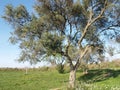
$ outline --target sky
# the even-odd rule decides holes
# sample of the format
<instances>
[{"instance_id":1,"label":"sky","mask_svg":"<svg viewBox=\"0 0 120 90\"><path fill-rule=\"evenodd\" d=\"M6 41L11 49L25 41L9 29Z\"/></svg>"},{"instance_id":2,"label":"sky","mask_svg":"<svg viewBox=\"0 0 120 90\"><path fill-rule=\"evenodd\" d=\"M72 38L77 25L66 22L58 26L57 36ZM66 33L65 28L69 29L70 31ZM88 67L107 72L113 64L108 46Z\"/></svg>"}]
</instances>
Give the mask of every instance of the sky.
<instances>
[{"instance_id":1,"label":"sky","mask_svg":"<svg viewBox=\"0 0 120 90\"><path fill-rule=\"evenodd\" d=\"M4 15L5 6L8 4L12 4L13 6L17 6L21 4L25 5L28 11L30 12L34 12L33 7L33 6L35 2L34 1L36 0L0 0L0 69L2 67L18 68L30 67L30 64L28 63L19 63L17 62L17 58L18 58L20 54L20 50L18 45L12 45L9 40L10 34L11 31L12 33L13 29L6 21L3 21L5 20L1 18L2 15ZM38 65L34 65L34 67L39 66L44 64L41 63L36 64Z\"/></svg>"},{"instance_id":2,"label":"sky","mask_svg":"<svg viewBox=\"0 0 120 90\"><path fill-rule=\"evenodd\" d=\"M28 11L30 12L34 12L33 7L33 6L35 2L35 0L0 0L0 69L2 67L8 67L12 68L10 67L14 68L18 67L18 68L22 67L22 68L26 67L30 67L29 63L19 63L17 62L17 58L19 58L20 52L19 46L17 45L13 45L9 42L10 32L14 31L13 30L11 26L1 18L2 15L4 15L5 6L8 4L12 4L13 6L17 6L21 4L25 5L26 6ZM43 64L44 63L39 63L36 65L33 66L35 67L42 66ZM111 57L114 58L119 56L113 56L115 57Z\"/></svg>"}]
</instances>

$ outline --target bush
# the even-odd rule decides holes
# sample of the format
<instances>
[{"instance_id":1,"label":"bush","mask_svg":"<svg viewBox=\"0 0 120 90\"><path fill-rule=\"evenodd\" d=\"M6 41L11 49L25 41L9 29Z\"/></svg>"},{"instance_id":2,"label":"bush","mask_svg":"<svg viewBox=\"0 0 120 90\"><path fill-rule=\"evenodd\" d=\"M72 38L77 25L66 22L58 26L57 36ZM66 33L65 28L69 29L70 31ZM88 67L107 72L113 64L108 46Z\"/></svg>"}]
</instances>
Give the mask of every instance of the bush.
<instances>
[{"instance_id":1,"label":"bush","mask_svg":"<svg viewBox=\"0 0 120 90\"><path fill-rule=\"evenodd\" d=\"M57 65L57 68L56 68L59 73L64 73L64 65L60 63L60 64Z\"/></svg>"}]
</instances>

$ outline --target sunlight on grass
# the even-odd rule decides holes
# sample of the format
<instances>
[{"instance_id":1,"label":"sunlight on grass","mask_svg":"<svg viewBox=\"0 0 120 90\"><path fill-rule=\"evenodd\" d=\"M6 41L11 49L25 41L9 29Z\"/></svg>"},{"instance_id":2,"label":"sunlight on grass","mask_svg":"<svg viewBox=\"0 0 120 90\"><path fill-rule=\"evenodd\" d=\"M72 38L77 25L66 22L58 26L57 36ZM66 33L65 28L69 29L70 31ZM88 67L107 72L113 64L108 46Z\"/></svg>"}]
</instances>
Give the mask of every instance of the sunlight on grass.
<instances>
[{"instance_id":1,"label":"sunlight on grass","mask_svg":"<svg viewBox=\"0 0 120 90\"><path fill-rule=\"evenodd\" d=\"M55 69L51 69L45 70L42 68L42 70L38 68L39 69L30 69L28 70L28 74L26 74L24 69L18 70L20 69L0 69L0 90L67 90L68 81L69 73L68 71L63 74L59 74ZM89 74L83 74L83 72L78 70L77 73L76 90L120 90L120 70L106 69L97 69L93 70L89 70L88 73Z\"/></svg>"}]
</instances>

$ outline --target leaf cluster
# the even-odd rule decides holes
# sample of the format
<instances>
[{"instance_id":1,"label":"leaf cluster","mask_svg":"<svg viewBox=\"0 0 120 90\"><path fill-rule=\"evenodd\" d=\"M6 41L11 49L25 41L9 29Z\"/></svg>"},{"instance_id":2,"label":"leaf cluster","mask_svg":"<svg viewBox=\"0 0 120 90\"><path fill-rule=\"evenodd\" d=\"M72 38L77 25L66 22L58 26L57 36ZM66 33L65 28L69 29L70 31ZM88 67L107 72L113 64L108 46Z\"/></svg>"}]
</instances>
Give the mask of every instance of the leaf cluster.
<instances>
[{"instance_id":1,"label":"leaf cluster","mask_svg":"<svg viewBox=\"0 0 120 90\"><path fill-rule=\"evenodd\" d=\"M63 40L64 38L57 34L51 33L46 33L42 35L41 39L40 43L41 42L44 47L47 54L48 55L53 55L60 54L62 52L63 44Z\"/></svg>"}]
</instances>

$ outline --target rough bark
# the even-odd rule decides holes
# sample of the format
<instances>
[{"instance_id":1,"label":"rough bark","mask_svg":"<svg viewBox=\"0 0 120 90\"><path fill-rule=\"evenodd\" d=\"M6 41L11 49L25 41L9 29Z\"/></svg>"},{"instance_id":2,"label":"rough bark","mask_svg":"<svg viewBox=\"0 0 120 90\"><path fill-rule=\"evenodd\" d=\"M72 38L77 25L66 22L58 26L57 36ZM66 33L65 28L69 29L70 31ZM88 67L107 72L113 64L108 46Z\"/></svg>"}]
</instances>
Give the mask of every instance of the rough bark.
<instances>
[{"instance_id":1,"label":"rough bark","mask_svg":"<svg viewBox=\"0 0 120 90\"><path fill-rule=\"evenodd\" d=\"M70 90L75 89L75 85L76 77L76 70L71 70L70 72L69 79L69 83L68 87Z\"/></svg>"}]
</instances>

